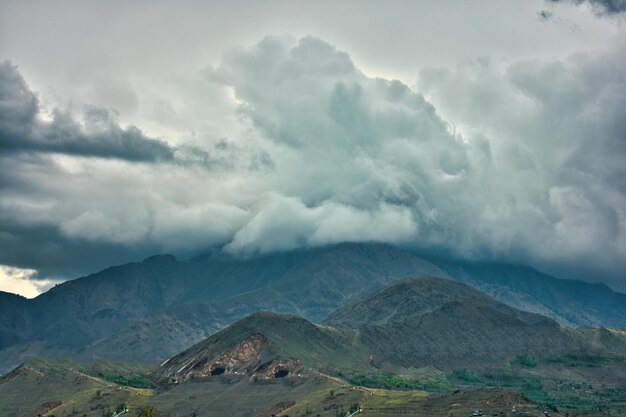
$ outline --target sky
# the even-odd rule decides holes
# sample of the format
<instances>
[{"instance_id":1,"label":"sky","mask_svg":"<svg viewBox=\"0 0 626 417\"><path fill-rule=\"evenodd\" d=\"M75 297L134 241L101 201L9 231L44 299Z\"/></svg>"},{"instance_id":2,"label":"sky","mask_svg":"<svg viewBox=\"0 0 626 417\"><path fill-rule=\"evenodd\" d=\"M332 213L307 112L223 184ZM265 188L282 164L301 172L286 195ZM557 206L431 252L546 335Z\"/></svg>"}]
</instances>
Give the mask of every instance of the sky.
<instances>
[{"instance_id":1,"label":"sky","mask_svg":"<svg viewBox=\"0 0 626 417\"><path fill-rule=\"evenodd\" d=\"M176 2L0 1L0 6L0 290L33 297L58 282L159 253L172 253L184 258L218 247L232 255L247 256L341 242L386 242L418 251L469 260L524 263L560 277L604 283L626 293L626 0L322 1L182 1Z\"/></svg>"}]
</instances>

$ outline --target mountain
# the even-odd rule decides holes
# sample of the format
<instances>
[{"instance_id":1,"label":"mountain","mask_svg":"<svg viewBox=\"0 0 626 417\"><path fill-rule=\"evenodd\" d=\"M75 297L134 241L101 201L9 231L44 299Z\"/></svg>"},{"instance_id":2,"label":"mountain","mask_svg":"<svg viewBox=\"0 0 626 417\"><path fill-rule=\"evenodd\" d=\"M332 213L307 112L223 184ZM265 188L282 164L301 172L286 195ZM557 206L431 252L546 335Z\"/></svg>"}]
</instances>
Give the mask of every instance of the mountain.
<instances>
[{"instance_id":1,"label":"mountain","mask_svg":"<svg viewBox=\"0 0 626 417\"><path fill-rule=\"evenodd\" d=\"M21 296L14 294L0 291L0 349L13 345L20 341L21 337L23 331L31 326L27 310L28 300Z\"/></svg>"},{"instance_id":2,"label":"mountain","mask_svg":"<svg viewBox=\"0 0 626 417\"><path fill-rule=\"evenodd\" d=\"M586 326L619 328L624 326L626 302L626 294L615 292L603 283L589 283L578 280L557 279L527 266L519 265L478 262L474 263L454 261L432 257L428 259L444 271L446 276L465 283L478 289L505 303L517 308L542 314L552 318L562 324L570 326Z\"/></svg>"},{"instance_id":3,"label":"mountain","mask_svg":"<svg viewBox=\"0 0 626 417\"><path fill-rule=\"evenodd\" d=\"M383 289L360 301L343 307L331 315L325 322L331 325L359 330L361 342L370 349L375 365L382 366L387 363L397 366L421 366L432 365L446 369L455 367L503 363L519 354L531 354L535 356L545 357L580 349L575 337L561 328L555 321L537 314L514 309L466 285L444 279L428 277L421 277L403 280Z\"/></svg>"},{"instance_id":4,"label":"mountain","mask_svg":"<svg viewBox=\"0 0 626 417\"><path fill-rule=\"evenodd\" d=\"M419 277L402 280L354 303L341 307L326 319L325 323L337 327L345 327L358 329L362 326L377 326L401 322L431 313L455 302L459 305L468 306L473 305L482 306L500 314L508 315L515 319L528 324L548 325L554 327L557 323L543 316L514 309L477 290L466 285L451 280L432 277Z\"/></svg>"},{"instance_id":5,"label":"mountain","mask_svg":"<svg viewBox=\"0 0 626 417\"><path fill-rule=\"evenodd\" d=\"M285 375L309 368L342 370L350 372L378 369L420 368L430 366L449 370L459 367L477 367L501 365L519 355L531 355L540 359L575 352L626 353L626 338L621 334L597 333L600 337L590 337L589 331L565 329L549 318L510 307L464 284L441 278L417 277L395 283L359 301L340 308L326 320L327 326L317 325L299 317L265 312L253 314L237 322L162 364L156 374L160 382L179 382L226 373L271 377L277 369L284 369Z\"/></svg>"},{"instance_id":6,"label":"mountain","mask_svg":"<svg viewBox=\"0 0 626 417\"><path fill-rule=\"evenodd\" d=\"M308 368L339 367L358 370L366 367L366 355L362 347L355 343L356 333L348 330L341 330L314 324L300 317L260 311L241 320L161 364L155 375L159 381L172 383L224 374L248 374L255 378L279 378L295 374Z\"/></svg>"},{"instance_id":7,"label":"mountain","mask_svg":"<svg viewBox=\"0 0 626 417\"><path fill-rule=\"evenodd\" d=\"M179 286L177 280L180 266L173 256L159 256L147 259L140 263L135 263L109 268L99 273L57 285L34 299L25 301L24 311L28 318L29 326L22 327L18 336L22 341L43 340L55 346L70 347L80 346L109 335L117 329L139 318L162 309L178 297Z\"/></svg>"},{"instance_id":8,"label":"mountain","mask_svg":"<svg viewBox=\"0 0 626 417\"><path fill-rule=\"evenodd\" d=\"M443 278L417 277L399 281L334 311L323 325L292 315L264 312L248 315L153 368L116 361L77 362L60 359L33 359L0 378L0 416L70 415L109 416L127 406L130 415L213 416L274 416L315 415L332 417L362 408L363 414L383 417L421 415L428 416L469 415L478 408L489 415L516 416L545 416L545 410L551 415L592 416L624 414L623 383L626 370L626 332L602 329L565 329L549 318L512 308L464 284Z\"/></svg>"},{"instance_id":9,"label":"mountain","mask_svg":"<svg viewBox=\"0 0 626 417\"><path fill-rule=\"evenodd\" d=\"M110 357L159 362L245 316L261 310L297 315L319 323L338 307L357 300L406 276L425 275L446 277L470 284L510 306L546 315L565 325L626 327L626 295L613 292L606 286L553 278L527 267L495 264L473 264L422 256L390 246L375 244L341 244L322 248L284 252L245 259L213 253L182 261L168 255L155 256L142 261L110 268L92 275L63 283L32 300L11 296L0 296L0 312L5 320L0 321L0 369L19 363L25 355L53 352L72 352L88 357Z\"/></svg>"}]
</instances>

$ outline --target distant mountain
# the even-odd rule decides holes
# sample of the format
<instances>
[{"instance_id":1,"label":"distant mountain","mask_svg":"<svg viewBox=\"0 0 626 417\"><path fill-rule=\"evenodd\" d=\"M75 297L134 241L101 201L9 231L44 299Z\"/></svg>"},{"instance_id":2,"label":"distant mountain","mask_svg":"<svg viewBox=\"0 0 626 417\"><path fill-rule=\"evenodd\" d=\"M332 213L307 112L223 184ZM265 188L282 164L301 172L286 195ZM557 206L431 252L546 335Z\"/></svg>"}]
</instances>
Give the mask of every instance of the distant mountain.
<instances>
[{"instance_id":1,"label":"distant mountain","mask_svg":"<svg viewBox=\"0 0 626 417\"><path fill-rule=\"evenodd\" d=\"M170 255L155 256L139 262L113 267L92 275L61 284L32 300L9 295L0 296L0 369L12 365L26 354L40 354L49 351L72 351L84 355L155 361L164 359L243 317L261 309L300 316L319 323L338 307L362 298L387 285L408 276L423 275L446 277L470 284L510 306L548 316L562 324L590 326L626 327L626 295L613 292L607 286L574 281L560 280L526 267L496 264L474 264L417 255L408 251L380 244L340 244L322 248L284 252L247 259L242 259L215 253L180 262Z\"/></svg>"},{"instance_id":2,"label":"distant mountain","mask_svg":"<svg viewBox=\"0 0 626 417\"><path fill-rule=\"evenodd\" d=\"M354 303L343 306L333 313L326 319L324 323L337 327L359 328L363 326L383 325L400 322L428 314L454 302L465 305L481 305L496 312L510 316L525 323L547 325L554 327L557 323L543 316L514 309L477 290L466 285L451 280L432 277L420 277L402 280Z\"/></svg>"},{"instance_id":3,"label":"distant mountain","mask_svg":"<svg viewBox=\"0 0 626 417\"><path fill-rule=\"evenodd\" d=\"M537 314L514 309L466 285L448 280L429 277L421 277L403 280L379 291L364 299L341 308L330 316L325 322L331 325L359 330L362 343L370 348L374 364L381 366L387 362L396 366L416 366L433 365L443 368L502 363L518 354L529 354L545 357L583 348L574 334L562 329L555 321Z\"/></svg>"},{"instance_id":4,"label":"distant mountain","mask_svg":"<svg viewBox=\"0 0 626 417\"><path fill-rule=\"evenodd\" d=\"M27 311L28 300L21 296L0 291L0 349L16 344L20 341L25 330L32 326Z\"/></svg>"},{"instance_id":5,"label":"distant mountain","mask_svg":"<svg viewBox=\"0 0 626 417\"><path fill-rule=\"evenodd\" d=\"M454 261L429 257L430 261L445 271L445 275L479 289L504 303L523 310L535 312L552 318L562 324L570 326L586 326L619 328L624 326L626 319L626 294L615 292L603 283L589 283L578 280L557 279L527 266L506 264L478 262L474 263Z\"/></svg>"}]
</instances>

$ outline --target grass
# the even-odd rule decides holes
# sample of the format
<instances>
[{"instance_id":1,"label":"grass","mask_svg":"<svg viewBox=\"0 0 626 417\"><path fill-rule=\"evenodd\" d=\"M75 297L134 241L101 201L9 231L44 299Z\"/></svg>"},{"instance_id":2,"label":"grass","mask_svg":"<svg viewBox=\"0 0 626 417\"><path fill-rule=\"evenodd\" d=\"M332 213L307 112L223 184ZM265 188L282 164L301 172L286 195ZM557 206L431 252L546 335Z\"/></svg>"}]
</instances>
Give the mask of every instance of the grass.
<instances>
[{"instance_id":1,"label":"grass","mask_svg":"<svg viewBox=\"0 0 626 417\"><path fill-rule=\"evenodd\" d=\"M514 374L506 372L487 372L478 374L466 369L462 369L460 370L453 370L448 377L452 384L459 385L468 385L481 387L498 388L507 388L518 387L520 384L520 378Z\"/></svg>"},{"instance_id":2,"label":"grass","mask_svg":"<svg viewBox=\"0 0 626 417\"><path fill-rule=\"evenodd\" d=\"M469 383L477 384L486 385L486 382L484 378L477 375L466 369L462 369L460 370L453 370L450 376L453 380Z\"/></svg>"},{"instance_id":3,"label":"grass","mask_svg":"<svg viewBox=\"0 0 626 417\"><path fill-rule=\"evenodd\" d=\"M348 378L349 382L354 385L372 388L381 388L393 390L408 390L423 389L424 384L417 380L406 380L392 374L376 374L372 375L358 375Z\"/></svg>"},{"instance_id":4,"label":"grass","mask_svg":"<svg viewBox=\"0 0 626 417\"><path fill-rule=\"evenodd\" d=\"M46 403L57 403L56 407L47 414L59 417L77 415L75 416L101 417L102 414L115 409L119 404L127 402L133 395L139 400L139 395L128 390L119 389L90 376L76 371L62 368L51 362L47 362L45 366L38 367L28 364L12 375L11 378L0 383L0 416L15 416L36 415L47 411L41 408Z\"/></svg>"},{"instance_id":5,"label":"grass","mask_svg":"<svg viewBox=\"0 0 626 417\"><path fill-rule=\"evenodd\" d=\"M346 378L352 385L398 391L420 390L446 392L450 393L455 386L465 390L478 389L508 389L518 393L528 400L554 412L558 409L561 414L567 413L571 415L592 415L600 413L613 413L610 415L626 415L626 387L616 384L602 385L608 372L619 375L621 371L616 366L623 366L625 360L621 357L604 356L587 354L572 354L545 360L539 360L528 355L519 355L502 367L481 371L462 369L453 370L443 378L447 386L440 381L438 387L445 386L443 390L433 389L419 379L400 377L391 373L382 374L354 375ZM567 368L586 368L581 373L568 371Z\"/></svg>"},{"instance_id":6,"label":"grass","mask_svg":"<svg viewBox=\"0 0 626 417\"><path fill-rule=\"evenodd\" d=\"M445 393L453 386L447 379L431 379L428 381L422 381L415 379L405 379L390 373L384 374L356 375L346 378L352 385L371 388L379 388L389 390L416 390Z\"/></svg>"},{"instance_id":7,"label":"grass","mask_svg":"<svg viewBox=\"0 0 626 417\"><path fill-rule=\"evenodd\" d=\"M290 381L289 379L275 380L259 383L252 382L246 377L231 379L222 376L208 379L202 382L181 384L161 392L151 399L150 405L164 415L172 414L184 416L192 416L194 412L199 416L208 417L219 417L224 416L239 417L263 415L279 403L295 401L297 409L304 415L307 411L319 413L324 416L334 416L334 408L323 412L324 405L337 404L347 409L354 403L356 399L346 394L354 391L342 389L340 383L326 377L311 375L307 378L297 381ZM329 402L324 402L333 390L333 400ZM354 395L358 397L363 394L355 391ZM290 408L288 415L295 415Z\"/></svg>"},{"instance_id":8,"label":"grass","mask_svg":"<svg viewBox=\"0 0 626 417\"><path fill-rule=\"evenodd\" d=\"M310 371L307 377L254 383L243 377L215 377L201 383L186 383L169 388L148 389L155 385L146 374L147 369L139 365L114 362L81 363L63 360L35 360L10 379L0 383L0 415L26 416L46 402L61 400L63 404L44 415L101 417L125 402L130 408L130 415L166 415L170 413L187 417L229 415L234 416L261 415L281 403L290 403L289 408L275 415L336 417L358 405L370 416L432 415L431 411L439 408L449 410L453 416L462 415L480 399L486 409L493 406L493 411L502 410L518 396L546 408L559 411L560 415L585 416L605 414L626 415L626 386L605 382L621 375L626 367L621 358L603 357L588 355L568 355L537 362L536 366L527 358L516 358L507 365L487 370L459 369L446 374L435 370L400 369L401 374L360 372L348 375L337 373L337 378ZM496 407L493 400L504 395L507 399Z\"/></svg>"},{"instance_id":9,"label":"grass","mask_svg":"<svg viewBox=\"0 0 626 417\"><path fill-rule=\"evenodd\" d=\"M114 383L119 385L132 387L137 388L144 388L153 389L158 386L146 375L134 374L125 375L119 374L104 374L98 371L98 376L106 380Z\"/></svg>"},{"instance_id":10,"label":"grass","mask_svg":"<svg viewBox=\"0 0 626 417\"><path fill-rule=\"evenodd\" d=\"M571 355L542 362L538 362L536 366L519 365L513 366L509 364L500 370L493 370L483 373L473 372L467 369L455 370L449 374L449 379L456 385L468 387L503 388L513 389L528 400L554 411L558 410L562 414L567 413L571 415L592 415L606 413L613 415L626 415L626 387L618 385L602 385L603 378L611 368L602 369L602 366L612 367L622 359L616 358L589 356ZM567 371L568 367L584 367L584 377L580 374ZM554 369L554 364L566 366Z\"/></svg>"},{"instance_id":11,"label":"grass","mask_svg":"<svg viewBox=\"0 0 626 417\"><path fill-rule=\"evenodd\" d=\"M562 364L571 367L584 367L597 368L612 363L624 363L626 360L624 357L610 356L605 356L590 354L571 354L567 355L563 355L548 359L544 362L548 364Z\"/></svg>"}]
</instances>

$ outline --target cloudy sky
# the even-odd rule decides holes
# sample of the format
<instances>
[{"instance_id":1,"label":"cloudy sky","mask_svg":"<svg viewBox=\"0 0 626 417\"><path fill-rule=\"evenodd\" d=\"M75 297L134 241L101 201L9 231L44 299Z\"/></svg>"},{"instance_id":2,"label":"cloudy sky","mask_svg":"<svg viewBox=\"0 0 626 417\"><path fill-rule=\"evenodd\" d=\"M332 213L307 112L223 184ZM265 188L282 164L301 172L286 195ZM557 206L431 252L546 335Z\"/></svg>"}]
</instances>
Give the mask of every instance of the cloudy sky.
<instances>
[{"instance_id":1,"label":"cloudy sky","mask_svg":"<svg viewBox=\"0 0 626 417\"><path fill-rule=\"evenodd\" d=\"M184 258L216 246L236 255L248 255L348 241L384 241L426 252L468 259L526 263L561 277L603 282L626 292L626 0L360 1L89 2L0 1L0 290L33 296L60 280L70 279L112 265L167 251Z\"/></svg>"}]
</instances>

